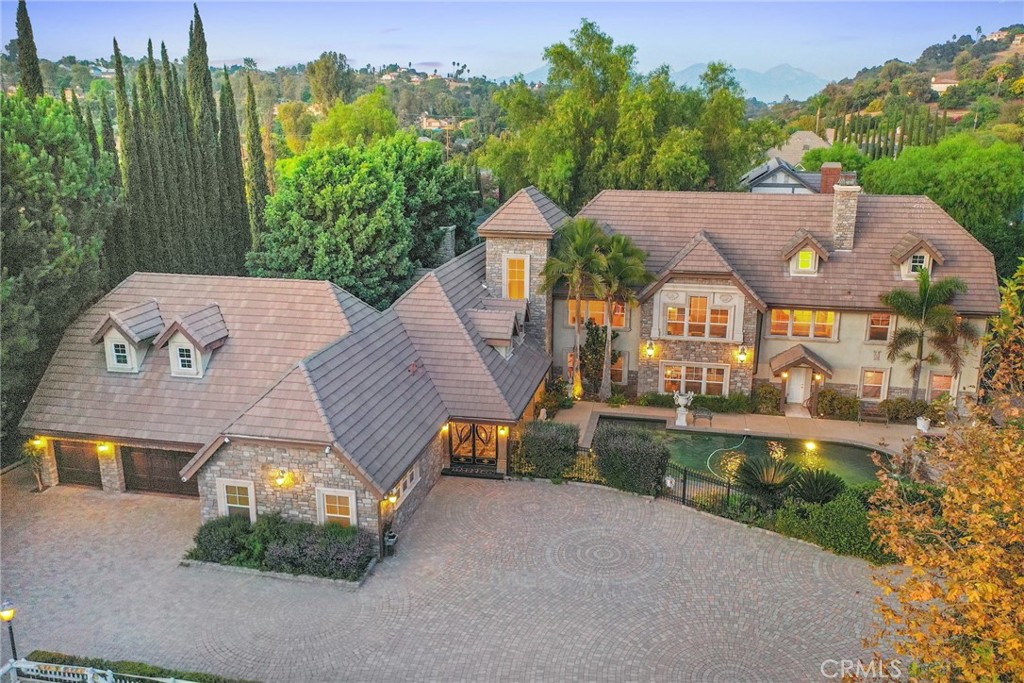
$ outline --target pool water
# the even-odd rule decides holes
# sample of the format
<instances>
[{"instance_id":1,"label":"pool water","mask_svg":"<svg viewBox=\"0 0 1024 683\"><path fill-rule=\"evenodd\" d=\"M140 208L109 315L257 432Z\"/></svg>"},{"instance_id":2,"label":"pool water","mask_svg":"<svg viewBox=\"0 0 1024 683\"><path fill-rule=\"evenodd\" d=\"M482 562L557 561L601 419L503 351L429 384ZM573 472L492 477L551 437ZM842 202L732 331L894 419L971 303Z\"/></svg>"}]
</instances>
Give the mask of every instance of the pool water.
<instances>
[{"instance_id":1,"label":"pool water","mask_svg":"<svg viewBox=\"0 0 1024 683\"><path fill-rule=\"evenodd\" d=\"M665 429L663 421L609 417L601 416L598 425L611 424L648 428L662 433L667 439L673 463L694 470L723 474L723 465L729 451L737 451L752 457L769 453L768 442L777 442L782 444L790 460L808 468L828 470L840 476L850 485L855 485L875 481L878 468L870 459L871 450L853 445L819 441L811 442L791 439L704 432L687 432Z\"/></svg>"}]
</instances>

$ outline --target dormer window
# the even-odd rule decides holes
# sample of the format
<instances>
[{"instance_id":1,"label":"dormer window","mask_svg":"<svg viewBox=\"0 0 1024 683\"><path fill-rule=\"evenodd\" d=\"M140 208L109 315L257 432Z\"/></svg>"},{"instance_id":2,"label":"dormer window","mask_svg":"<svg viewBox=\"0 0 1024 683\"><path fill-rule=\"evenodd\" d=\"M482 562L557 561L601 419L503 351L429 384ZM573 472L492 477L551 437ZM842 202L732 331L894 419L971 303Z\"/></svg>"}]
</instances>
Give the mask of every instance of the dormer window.
<instances>
[{"instance_id":1,"label":"dormer window","mask_svg":"<svg viewBox=\"0 0 1024 683\"><path fill-rule=\"evenodd\" d=\"M102 341L106 367L109 372L128 373L138 373L149 347L149 340L163 328L163 322L156 299L150 299L141 303L116 311L112 311L107 314L93 333L91 339L92 343L96 344Z\"/></svg>"},{"instance_id":2,"label":"dormer window","mask_svg":"<svg viewBox=\"0 0 1024 683\"><path fill-rule=\"evenodd\" d=\"M911 256L910 263L910 272L914 273L918 273L924 270L928 269L928 256L922 251Z\"/></svg>"},{"instance_id":3,"label":"dormer window","mask_svg":"<svg viewBox=\"0 0 1024 683\"><path fill-rule=\"evenodd\" d=\"M902 279L907 280L916 280L921 272L927 270L931 272L936 265L942 265L945 259L934 243L916 233L910 232L905 234L898 244L894 247L890 255L892 263L899 266Z\"/></svg>"},{"instance_id":4,"label":"dormer window","mask_svg":"<svg viewBox=\"0 0 1024 683\"><path fill-rule=\"evenodd\" d=\"M116 365L126 367L129 365L129 358L128 347L126 343L114 342L111 349L114 363Z\"/></svg>"},{"instance_id":5,"label":"dormer window","mask_svg":"<svg viewBox=\"0 0 1024 683\"><path fill-rule=\"evenodd\" d=\"M175 347L176 355L176 366L177 374L187 375L191 375L195 374L195 362L193 349L189 346L179 345Z\"/></svg>"},{"instance_id":6,"label":"dormer window","mask_svg":"<svg viewBox=\"0 0 1024 683\"><path fill-rule=\"evenodd\" d=\"M168 347L171 375L175 377L201 378L205 375L215 350L228 341L228 330L218 305L213 302L199 309L175 318L153 344L159 348Z\"/></svg>"},{"instance_id":7,"label":"dormer window","mask_svg":"<svg viewBox=\"0 0 1024 683\"><path fill-rule=\"evenodd\" d=\"M821 262L828 262L828 253L817 239L811 233L801 228L791 238L782 251L782 258L789 261L789 270L791 275L816 275Z\"/></svg>"},{"instance_id":8,"label":"dormer window","mask_svg":"<svg viewBox=\"0 0 1024 683\"><path fill-rule=\"evenodd\" d=\"M818 255L813 249L801 249L793 259L793 272L799 274L816 274L818 265Z\"/></svg>"}]
</instances>

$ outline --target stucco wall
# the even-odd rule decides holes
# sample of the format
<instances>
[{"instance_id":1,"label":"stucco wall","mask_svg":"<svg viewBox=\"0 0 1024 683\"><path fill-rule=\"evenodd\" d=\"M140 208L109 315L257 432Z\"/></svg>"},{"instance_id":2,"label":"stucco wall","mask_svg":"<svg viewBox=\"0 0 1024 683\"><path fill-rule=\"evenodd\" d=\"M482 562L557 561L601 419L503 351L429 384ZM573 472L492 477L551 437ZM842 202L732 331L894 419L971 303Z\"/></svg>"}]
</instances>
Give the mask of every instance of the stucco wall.
<instances>
[{"instance_id":1,"label":"stucco wall","mask_svg":"<svg viewBox=\"0 0 1024 683\"><path fill-rule=\"evenodd\" d=\"M553 333L553 364L556 373L565 376L567 355L573 349L575 341L574 326L569 324L569 311L574 302L559 298L554 300L552 321ZM635 374L638 369L638 351L640 347L640 309L633 308L627 311L626 328L613 328L613 332L618 333L618 337L613 341L613 349L626 353L627 370ZM581 344L586 340L585 329L581 329Z\"/></svg>"},{"instance_id":2,"label":"stucco wall","mask_svg":"<svg viewBox=\"0 0 1024 683\"><path fill-rule=\"evenodd\" d=\"M505 256L528 256L530 273L528 298L530 309L530 319L526 324L527 337L550 353L550 339L547 334L547 322L551 315L551 293L544 294L539 291L543 281L542 272L546 262L549 250L549 241L545 239L499 238L490 237L486 239L486 283L491 296L503 299L504 295L503 281Z\"/></svg>"},{"instance_id":3,"label":"stucco wall","mask_svg":"<svg viewBox=\"0 0 1024 683\"><path fill-rule=\"evenodd\" d=\"M912 374L909 365L900 361L890 362L887 357L886 341L866 341L869 312L839 312L837 316L838 332L835 340L819 340L803 338L780 338L770 336L770 325L766 316L758 359L757 380L776 381L767 364L772 357L796 344L802 344L825 360L833 369L833 377L826 382L827 386L855 395L860 383L861 369L888 369L888 397L909 396L912 385ZM975 346L966 360L963 373L956 384L959 396L974 394L977 390L981 353L980 346ZM929 371L952 373L946 364L936 366L924 366L920 383L922 399L926 397ZM984 331L986 322L983 318L971 320L980 331ZM893 325L900 325L898 319Z\"/></svg>"}]
</instances>

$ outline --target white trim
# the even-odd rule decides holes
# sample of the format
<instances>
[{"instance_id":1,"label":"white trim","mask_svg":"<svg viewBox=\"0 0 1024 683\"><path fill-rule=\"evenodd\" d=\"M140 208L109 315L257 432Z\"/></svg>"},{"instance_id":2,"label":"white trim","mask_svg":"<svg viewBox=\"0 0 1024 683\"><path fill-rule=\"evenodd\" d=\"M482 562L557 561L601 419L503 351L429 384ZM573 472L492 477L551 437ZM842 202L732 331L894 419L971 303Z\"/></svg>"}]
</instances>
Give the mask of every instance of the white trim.
<instances>
[{"instance_id":1,"label":"white trim","mask_svg":"<svg viewBox=\"0 0 1024 683\"><path fill-rule=\"evenodd\" d=\"M951 378L949 391L941 393L947 393L955 400L957 396L958 392L959 377L950 370L930 370L927 377L926 400L930 402L935 400L938 396L932 394L932 380L935 375L948 376Z\"/></svg>"},{"instance_id":2,"label":"white trim","mask_svg":"<svg viewBox=\"0 0 1024 683\"><path fill-rule=\"evenodd\" d=\"M253 524L256 520L257 516L254 482L249 480L245 480L224 478L215 478L215 484L217 496L218 509L220 516L228 516L229 512L226 496L226 485L242 487L248 489L250 520Z\"/></svg>"},{"instance_id":3,"label":"white trim","mask_svg":"<svg viewBox=\"0 0 1024 683\"><path fill-rule=\"evenodd\" d=\"M668 366L677 366L681 367L680 391L685 391L686 378L685 377L685 371L686 367L701 368L704 370L701 381L702 389L701 395L711 395L709 394L703 394L707 387L707 369L724 369L722 397L728 397L730 390L730 380L731 368L728 364L710 363L699 363L680 360L676 361L672 360L663 360L659 362L659 377L658 385L660 393L667 393L665 386L665 368Z\"/></svg>"},{"instance_id":4,"label":"white trim","mask_svg":"<svg viewBox=\"0 0 1024 683\"><path fill-rule=\"evenodd\" d=\"M134 345L114 329L110 329L105 334L103 338L104 352L108 372L127 373L138 373L142 355ZM114 351L114 344L123 344L126 350L127 360L126 364L117 363Z\"/></svg>"},{"instance_id":5,"label":"white trim","mask_svg":"<svg viewBox=\"0 0 1024 683\"><path fill-rule=\"evenodd\" d=\"M932 271L933 261L930 254L922 249L907 256L900 266L902 279L907 280L917 280L920 270L916 271L912 270L914 257L918 256L922 256L924 260L923 267L920 269Z\"/></svg>"},{"instance_id":6,"label":"white trim","mask_svg":"<svg viewBox=\"0 0 1024 683\"><path fill-rule=\"evenodd\" d=\"M839 311L823 308L815 308L811 309L805 308L775 307L768 310L766 314L767 321L765 338L801 340L807 342L836 342L839 338L839 330L841 315ZM831 335L827 337L814 336L815 321L817 312L832 313L834 317ZM795 317L795 311L810 311L811 316L809 336L798 336L792 334ZM772 332L772 313L777 310L784 310L789 312L787 334L777 334Z\"/></svg>"},{"instance_id":7,"label":"white trim","mask_svg":"<svg viewBox=\"0 0 1024 683\"><path fill-rule=\"evenodd\" d=\"M176 333L168 344L171 375L175 377L192 378L202 378L204 367L202 355L182 334ZM192 368L181 368L179 350L188 350L191 357Z\"/></svg>"},{"instance_id":8,"label":"white trim","mask_svg":"<svg viewBox=\"0 0 1024 683\"><path fill-rule=\"evenodd\" d=\"M683 304L675 303L662 303L662 309L663 313L662 318L664 322L660 333L664 338L717 343L734 343L734 332L738 310L737 306L725 304L716 304L713 293L696 292L683 295ZM690 319L691 301L694 297L707 298L706 319L703 327L705 334L701 336L692 336L687 334L690 330ZM715 337L710 336L712 324L711 320L712 310L724 310L727 314L725 336ZM684 334L671 334L668 329L669 322L667 312L669 308L682 309L684 313L682 323L684 327Z\"/></svg>"},{"instance_id":9,"label":"white trim","mask_svg":"<svg viewBox=\"0 0 1024 683\"><path fill-rule=\"evenodd\" d=\"M896 319L896 314L891 312L883 311L869 311L866 316L865 322L864 341L867 344L887 344L891 338ZM884 340L877 340L870 339L871 326L871 317L874 315L889 315L889 321L887 334Z\"/></svg>"},{"instance_id":10,"label":"white trim","mask_svg":"<svg viewBox=\"0 0 1024 683\"><path fill-rule=\"evenodd\" d=\"M790 260L790 274L794 276L817 276L819 265L819 257L817 252L813 249L806 247L799 250ZM812 264L810 268L804 269L800 268L799 263L800 253L809 252L812 256Z\"/></svg>"},{"instance_id":11,"label":"white trim","mask_svg":"<svg viewBox=\"0 0 1024 683\"><path fill-rule=\"evenodd\" d=\"M586 319L590 319L590 304L602 303L605 313L605 319L599 323L594 322L602 327L606 327L607 315L607 302L596 299L581 299L581 311L586 317L581 328L581 332L585 326ZM612 306L618 305L622 306L624 311L623 320L623 325L615 325L613 320L612 330L618 330L629 329L630 313L630 307L623 302L615 301ZM566 300L567 306L567 311L564 326L565 329L573 330L575 327L572 318L575 312L575 300L570 298Z\"/></svg>"},{"instance_id":12,"label":"white trim","mask_svg":"<svg viewBox=\"0 0 1024 683\"><path fill-rule=\"evenodd\" d=\"M531 273L530 264L530 255L526 254L505 254L503 258L502 273L502 297L510 300L508 288L508 263L510 259L522 259L524 262L524 299L529 300L531 295L530 286Z\"/></svg>"},{"instance_id":13,"label":"white trim","mask_svg":"<svg viewBox=\"0 0 1024 683\"><path fill-rule=\"evenodd\" d=\"M887 398L889 385L889 368L884 368L869 366L861 366L858 381L858 398L863 401L878 402ZM864 383L864 374L869 371L876 372L881 372L883 376L879 397L866 397L863 395Z\"/></svg>"},{"instance_id":14,"label":"white trim","mask_svg":"<svg viewBox=\"0 0 1024 683\"><path fill-rule=\"evenodd\" d=\"M404 501L416 487L422 478L420 464L418 459L402 476L399 481L389 493L397 493L397 499L394 507L400 507Z\"/></svg>"},{"instance_id":15,"label":"white trim","mask_svg":"<svg viewBox=\"0 0 1024 683\"><path fill-rule=\"evenodd\" d=\"M353 490L322 487L317 486L315 491L317 510L317 519L319 524L326 524L325 500L325 496L345 496L349 498L351 516L350 517L350 526L355 527L358 525L356 500L356 492Z\"/></svg>"}]
</instances>

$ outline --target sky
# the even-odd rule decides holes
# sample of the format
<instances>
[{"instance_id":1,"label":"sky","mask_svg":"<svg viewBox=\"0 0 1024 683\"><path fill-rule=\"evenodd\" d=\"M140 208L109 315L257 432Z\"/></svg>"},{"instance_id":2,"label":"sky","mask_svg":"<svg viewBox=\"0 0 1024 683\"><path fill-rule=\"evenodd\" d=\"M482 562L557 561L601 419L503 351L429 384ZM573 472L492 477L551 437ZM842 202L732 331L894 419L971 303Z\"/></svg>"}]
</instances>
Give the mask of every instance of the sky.
<instances>
[{"instance_id":1,"label":"sky","mask_svg":"<svg viewBox=\"0 0 1024 683\"><path fill-rule=\"evenodd\" d=\"M640 69L645 72L667 62L676 71L694 64L723 59L736 67L763 71L779 64L790 64L831 80L853 75L857 70L895 58L914 60L926 46L975 30L980 25L985 33L1024 19L1024 3L1019 0L998 2L578 2L374 2L209 2L199 2L212 64L239 63L243 57L253 57L263 69L311 61L324 51L344 52L354 66L413 62L421 71L446 73L453 60L468 64L471 74L494 78L528 72L543 65L543 47L568 38L583 16L594 21L618 43L634 43ZM29 0L29 11L40 57L54 60L68 54L81 58L110 57L113 36L127 55L143 56L147 38L166 42L172 58L184 56L192 12L191 1L145 2L139 0L114 2ZM1 0L0 5L0 36L4 44L15 35L15 2Z\"/></svg>"}]
</instances>

